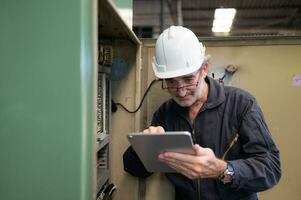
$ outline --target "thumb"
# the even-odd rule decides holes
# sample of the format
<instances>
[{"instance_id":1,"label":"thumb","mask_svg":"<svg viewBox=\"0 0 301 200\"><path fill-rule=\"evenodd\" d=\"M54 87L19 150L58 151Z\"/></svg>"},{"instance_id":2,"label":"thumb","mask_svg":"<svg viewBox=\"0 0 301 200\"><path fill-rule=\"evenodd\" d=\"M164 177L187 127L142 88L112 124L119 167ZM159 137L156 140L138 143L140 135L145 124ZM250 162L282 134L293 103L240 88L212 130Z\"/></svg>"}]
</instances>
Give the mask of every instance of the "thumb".
<instances>
[{"instance_id":1,"label":"thumb","mask_svg":"<svg viewBox=\"0 0 301 200\"><path fill-rule=\"evenodd\" d=\"M194 144L193 147L193 149L195 153L195 155L200 156L202 153L202 146L201 148L198 144Z\"/></svg>"}]
</instances>

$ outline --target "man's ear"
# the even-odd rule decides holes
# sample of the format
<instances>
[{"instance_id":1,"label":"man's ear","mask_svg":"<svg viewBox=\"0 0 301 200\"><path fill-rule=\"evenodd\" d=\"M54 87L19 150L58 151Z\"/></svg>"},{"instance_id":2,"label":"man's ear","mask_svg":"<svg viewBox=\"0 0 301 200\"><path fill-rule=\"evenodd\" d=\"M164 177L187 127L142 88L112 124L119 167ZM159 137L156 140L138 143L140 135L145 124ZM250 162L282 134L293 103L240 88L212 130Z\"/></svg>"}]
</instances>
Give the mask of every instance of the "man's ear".
<instances>
[{"instance_id":1,"label":"man's ear","mask_svg":"<svg viewBox=\"0 0 301 200\"><path fill-rule=\"evenodd\" d=\"M204 78L207 76L209 69L209 64L207 63L203 63L201 71Z\"/></svg>"}]
</instances>

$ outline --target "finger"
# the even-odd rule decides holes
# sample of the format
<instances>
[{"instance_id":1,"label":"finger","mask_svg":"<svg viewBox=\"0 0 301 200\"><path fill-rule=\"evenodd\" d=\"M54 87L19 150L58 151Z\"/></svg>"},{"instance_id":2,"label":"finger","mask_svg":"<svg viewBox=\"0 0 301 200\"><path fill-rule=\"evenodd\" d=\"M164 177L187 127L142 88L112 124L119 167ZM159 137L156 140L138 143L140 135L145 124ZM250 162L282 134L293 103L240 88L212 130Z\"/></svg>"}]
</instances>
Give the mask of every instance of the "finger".
<instances>
[{"instance_id":1,"label":"finger","mask_svg":"<svg viewBox=\"0 0 301 200\"><path fill-rule=\"evenodd\" d=\"M195 171L195 167L197 165L194 163L189 163L176 160L164 159L162 160L160 160L166 163L172 163L180 167L181 168L186 169L188 171Z\"/></svg>"},{"instance_id":2,"label":"finger","mask_svg":"<svg viewBox=\"0 0 301 200\"><path fill-rule=\"evenodd\" d=\"M174 161L164 160L164 159L162 160L160 159L161 162L163 162L169 166L171 166L178 171L187 171L187 169L185 169L185 167L180 163Z\"/></svg>"},{"instance_id":3,"label":"finger","mask_svg":"<svg viewBox=\"0 0 301 200\"><path fill-rule=\"evenodd\" d=\"M157 126L158 132L163 133L165 132L164 128L161 126Z\"/></svg>"},{"instance_id":4,"label":"finger","mask_svg":"<svg viewBox=\"0 0 301 200\"><path fill-rule=\"evenodd\" d=\"M159 126L151 126L149 127L144 130L143 129L143 133L164 133L165 131L163 127Z\"/></svg>"},{"instance_id":5,"label":"finger","mask_svg":"<svg viewBox=\"0 0 301 200\"><path fill-rule=\"evenodd\" d=\"M158 157L160 161L167 163L173 163L182 167L190 170L194 170L194 166L196 165L196 162L190 162L179 160L169 157L164 157L164 153L163 153L158 156Z\"/></svg>"},{"instance_id":6,"label":"finger","mask_svg":"<svg viewBox=\"0 0 301 200\"><path fill-rule=\"evenodd\" d=\"M164 133L165 131L163 127L159 126L150 126L149 128L151 133Z\"/></svg>"},{"instance_id":7,"label":"finger","mask_svg":"<svg viewBox=\"0 0 301 200\"><path fill-rule=\"evenodd\" d=\"M204 170L203 169L203 167L196 163L192 164L191 163L181 162L174 160L160 160L169 166L172 166L173 169L191 179L197 179L202 177L209 178L216 177L216 175L212 174L212 172Z\"/></svg>"},{"instance_id":8,"label":"finger","mask_svg":"<svg viewBox=\"0 0 301 200\"><path fill-rule=\"evenodd\" d=\"M215 155L213 151L211 150L213 149L208 148L204 148L200 146L197 144L196 143L193 147L194 151L195 151L195 155L198 156L207 156L211 157L209 156L214 156L215 158Z\"/></svg>"},{"instance_id":9,"label":"finger","mask_svg":"<svg viewBox=\"0 0 301 200\"><path fill-rule=\"evenodd\" d=\"M150 126L149 129L151 134L152 133L158 133L158 131L157 127Z\"/></svg>"},{"instance_id":10,"label":"finger","mask_svg":"<svg viewBox=\"0 0 301 200\"><path fill-rule=\"evenodd\" d=\"M201 148L198 144L194 144L193 147L193 149L195 153L195 155L200 156L202 153L202 146Z\"/></svg>"},{"instance_id":11,"label":"finger","mask_svg":"<svg viewBox=\"0 0 301 200\"><path fill-rule=\"evenodd\" d=\"M196 163L198 158L198 156L189 154L178 153L174 152L163 152L165 153L161 154L161 158L168 160L177 162L192 163Z\"/></svg>"},{"instance_id":12,"label":"finger","mask_svg":"<svg viewBox=\"0 0 301 200\"><path fill-rule=\"evenodd\" d=\"M144 131L143 129L143 133L156 133L156 127L151 126L147 127Z\"/></svg>"}]
</instances>

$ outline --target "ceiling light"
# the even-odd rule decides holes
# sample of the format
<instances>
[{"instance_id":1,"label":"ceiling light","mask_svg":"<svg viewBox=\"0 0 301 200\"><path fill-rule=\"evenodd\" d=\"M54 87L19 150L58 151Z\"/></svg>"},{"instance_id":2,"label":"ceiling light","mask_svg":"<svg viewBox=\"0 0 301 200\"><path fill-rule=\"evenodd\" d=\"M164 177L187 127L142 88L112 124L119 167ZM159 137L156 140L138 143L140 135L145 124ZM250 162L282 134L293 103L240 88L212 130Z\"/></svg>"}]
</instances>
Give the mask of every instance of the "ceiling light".
<instances>
[{"instance_id":1,"label":"ceiling light","mask_svg":"<svg viewBox=\"0 0 301 200\"><path fill-rule=\"evenodd\" d=\"M232 28L228 27L212 27L212 32L230 32L230 29Z\"/></svg>"},{"instance_id":2,"label":"ceiling light","mask_svg":"<svg viewBox=\"0 0 301 200\"><path fill-rule=\"evenodd\" d=\"M215 11L214 18L217 19L232 19L234 18L236 13L236 9L234 8L218 8L220 9L215 9Z\"/></svg>"},{"instance_id":3,"label":"ceiling light","mask_svg":"<svg viewBox=\"0 0 301 200\"><path fill-rule=\"evenodd\" d=\"M213 27L231 27L232 25L233 20L225 19L227 20L223 19L219 20L221 19L214 19L213 23Z\"/></svg>"},{"instance_id":4,"label":"ceiling light","mask_svg":"<svg viewBox=\"0 0 301 200\"><path fill-rule=\"evenodd\" d=\"M213 23L212 32L216 33L220 32L224 32L225 33L230 32L233 21L234 18L236 13L236 9L232 8L220 8L215 10L214 19Z\"/></svg>"}]
</instances>

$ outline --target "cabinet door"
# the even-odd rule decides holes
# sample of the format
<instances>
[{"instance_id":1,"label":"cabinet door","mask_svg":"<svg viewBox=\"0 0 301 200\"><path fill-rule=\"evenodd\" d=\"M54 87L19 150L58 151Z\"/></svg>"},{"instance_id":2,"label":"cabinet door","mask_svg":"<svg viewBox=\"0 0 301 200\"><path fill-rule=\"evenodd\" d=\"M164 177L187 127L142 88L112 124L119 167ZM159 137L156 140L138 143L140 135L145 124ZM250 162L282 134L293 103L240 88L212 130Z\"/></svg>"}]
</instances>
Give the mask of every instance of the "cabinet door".
<instances>
[{"instance_id":1,"label":"cabinet door","mask_svg":"<svg viewBox=\"0 0 301 200\"><path fill-rule=\"evenodd\" d=\"M93 141L95 129L95 116L96 60L95 56L96 52L95 21L96 14L94 0L61 0L45 1L29 0L25 1L7 0L0 0L0 127L0 193L3 200L22 200L26 199L35 200L87 200L93 198L93 166L94 160Z\"/></svg>"}]
</instances>

